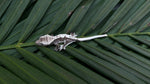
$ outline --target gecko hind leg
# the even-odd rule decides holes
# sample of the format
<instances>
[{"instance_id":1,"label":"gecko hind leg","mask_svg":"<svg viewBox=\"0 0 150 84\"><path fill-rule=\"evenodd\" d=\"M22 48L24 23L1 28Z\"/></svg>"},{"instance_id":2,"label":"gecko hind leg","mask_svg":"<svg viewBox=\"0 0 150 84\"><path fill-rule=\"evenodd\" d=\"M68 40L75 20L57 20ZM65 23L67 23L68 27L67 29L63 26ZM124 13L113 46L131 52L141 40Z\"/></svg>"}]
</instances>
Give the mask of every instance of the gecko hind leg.
<instances>
[{"instance_id":1,"label":"gecko hind leg","mask_svg":"<svg viewBox=\"0 0 150 84\"><path fill-rule=\"evenodd\" d=\"M66 41L66 42L63 46L64 51L65 50L67 46L76 41Z\"/></svg>"}]
</instances>

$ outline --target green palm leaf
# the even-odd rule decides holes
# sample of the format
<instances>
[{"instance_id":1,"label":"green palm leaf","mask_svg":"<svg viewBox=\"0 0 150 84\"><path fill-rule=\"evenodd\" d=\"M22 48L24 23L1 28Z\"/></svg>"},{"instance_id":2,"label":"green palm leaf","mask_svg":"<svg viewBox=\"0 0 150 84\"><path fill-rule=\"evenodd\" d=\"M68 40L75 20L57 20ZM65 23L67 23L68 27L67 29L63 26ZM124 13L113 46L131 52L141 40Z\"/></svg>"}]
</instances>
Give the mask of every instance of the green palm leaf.
<instances>
[{"instance_id":1,"label":"green palm leaf","mask_svg":"<svg viewBox=\"0 0 150 84\"><path fill-rule=\"evenodd\" d=\"M129 83L141 84L150 83L150 48L149 50L150 42L150 8L150 0L0 0L0 65L0 84L23 84L27 83L30 84L105 84L120 83L131 84ZM84 37L101 34L108 34L108 37L93 40L84 42L78 42L71 45L67 47L65 51L58 52L54 51L54 46L50 46L44 47L35 45L35 41L42 35L49 34L57 35L63 33L71 33L74 32L80 37Z\"/></svg>"}]
</instances>

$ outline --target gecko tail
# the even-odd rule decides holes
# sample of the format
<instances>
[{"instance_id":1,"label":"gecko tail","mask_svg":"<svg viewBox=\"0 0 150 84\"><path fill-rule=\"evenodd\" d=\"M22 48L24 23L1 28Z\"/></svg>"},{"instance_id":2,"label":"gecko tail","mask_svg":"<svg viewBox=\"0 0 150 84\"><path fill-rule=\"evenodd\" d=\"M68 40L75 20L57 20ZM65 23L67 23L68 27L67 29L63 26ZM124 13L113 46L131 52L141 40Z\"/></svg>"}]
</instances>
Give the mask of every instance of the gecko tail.
<instances>
[{"instance_id":1,"label":"gecko tail","mask_svg":"<svg viewBox=\"0 0 150 84\"><path fill-rule=\"evenodd\" d=\"M107 37L109 35L105 34L102 34L104 35L97 35L89 37L82 38L78 38L78 41L86 41L98 38Z\"/></svg>"}]
</instances>

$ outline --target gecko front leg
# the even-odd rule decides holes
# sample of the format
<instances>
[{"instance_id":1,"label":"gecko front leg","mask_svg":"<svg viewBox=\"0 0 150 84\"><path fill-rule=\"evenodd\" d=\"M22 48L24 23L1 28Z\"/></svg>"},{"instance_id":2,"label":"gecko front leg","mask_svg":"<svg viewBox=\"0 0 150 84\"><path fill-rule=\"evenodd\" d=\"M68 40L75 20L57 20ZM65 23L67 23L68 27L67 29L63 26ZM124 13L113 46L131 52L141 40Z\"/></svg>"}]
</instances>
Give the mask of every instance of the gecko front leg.
<instances>
[{"instance_id":1,"label":"gecko front leg","mask_svg":"<svg viewBox=\"0 0 150 84\"><path fill-rule=\"evenodd\" d=\"M67 46L76 41L77 40L65 38L63 42L61 42L61 45L59 42L55 42L54 45L56 46L55 49L57 51L65 50ZM62 43L63 43L63 44L62 45Z\"/></svg>"},{"instance_id":2,"label":"gecko front leg","mask_svg":"<svg viewBox=\"0 0 150 84\"><path fill-rule=\"evenodd\" d=\"M60 45L58 44L56 45L55 46L55 51L61 51L62 50L64 45Z\"/></svg>"},{"instance_id":3,"label":"gecko front leg","mask_svg":"<svg viewBox=\"0 0 150 84\"><path fill-rule=\"evenodd\" d=\"M58 51L59 51L59 49L60 45L55 45L55 49L53 50Z\"/></svg>"}]
</instances>

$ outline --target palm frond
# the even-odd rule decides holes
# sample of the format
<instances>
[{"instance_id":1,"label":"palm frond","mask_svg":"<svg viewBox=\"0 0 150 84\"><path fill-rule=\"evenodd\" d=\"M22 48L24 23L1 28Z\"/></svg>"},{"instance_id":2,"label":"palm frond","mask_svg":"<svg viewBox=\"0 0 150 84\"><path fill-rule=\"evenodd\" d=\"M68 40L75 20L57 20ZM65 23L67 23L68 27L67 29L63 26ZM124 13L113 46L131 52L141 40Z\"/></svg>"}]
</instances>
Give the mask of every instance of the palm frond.
<instances>
[{"instance_id":1,"label":"palm frond","mask_svg":"<svg viewBox=\"0 0 150 84\"><path fill-rule=\"evenodd\" d=\"M17 84L23 84L27 83L32 84L85 84L107 84L120 83L131 84L129 83L141 84L150 83L150 47L149 49L150 43L150 1L148 0L0 0L0 65L0 83ZM57 52L53 50L54 46L50 46L44 47L35 45L35 42L41 35L50 34L56 35L62 33L71 33L74 32L80 37L90 36L94 35L107 33L108 37L93 40L84 42L75 43L67 47L66 51Z\"/></svg>"}]
</instances>

